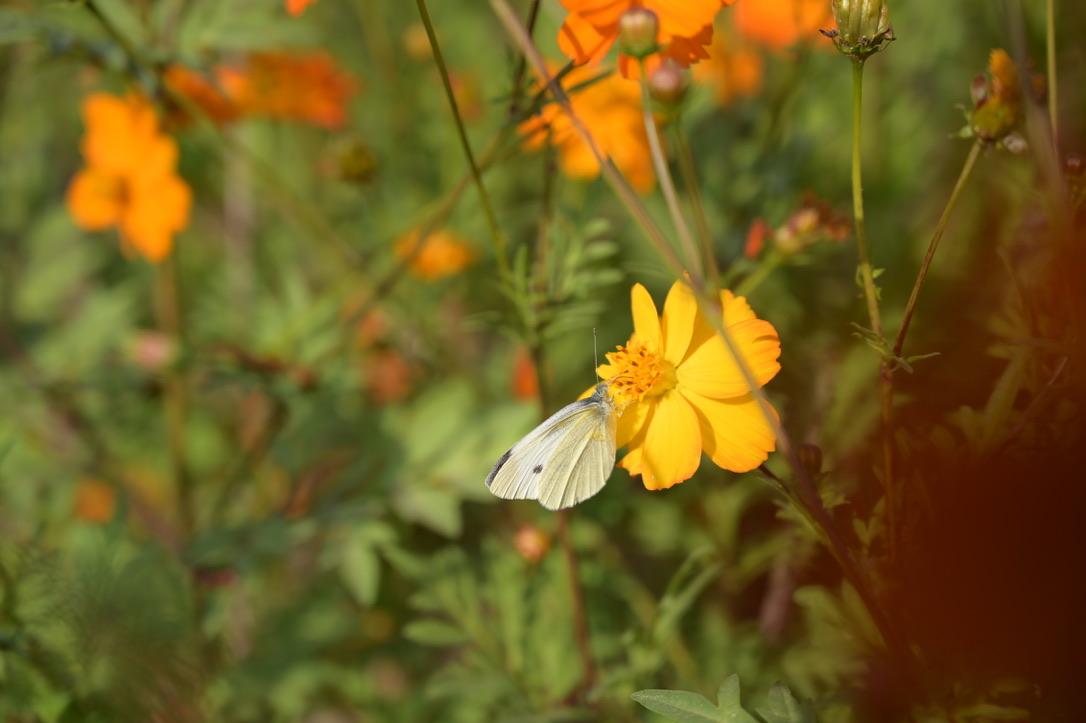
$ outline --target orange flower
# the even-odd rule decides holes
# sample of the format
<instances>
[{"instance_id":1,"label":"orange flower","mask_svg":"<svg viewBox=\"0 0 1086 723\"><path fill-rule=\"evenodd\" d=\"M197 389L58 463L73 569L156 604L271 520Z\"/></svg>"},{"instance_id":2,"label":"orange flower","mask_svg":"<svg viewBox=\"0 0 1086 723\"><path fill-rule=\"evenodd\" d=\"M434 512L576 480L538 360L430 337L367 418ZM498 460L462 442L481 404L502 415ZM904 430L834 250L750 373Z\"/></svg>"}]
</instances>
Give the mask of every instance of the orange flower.
<instances>
[{"instance_id":1,"label":"orange flower","mask_svg":"<svg viewBox=\"0 0 1086 723\"><path fill-rule=\"evenodd\" d=\"M113 519L116 505L114 488L107 483L92 479L83 479L76 486L74 511L77 518L86 522L97 524L104 524Z\"/></svg>"},{"instance_id":2,"label":"orange flower","mask_svg":"<svg viewBox=\"0 0 1086 723\"><path fill-rule=\"evenodd\" d=\"M86 130L82 147L86 165L73 179L67 191L67 205L76 224L87 231L118 227L124 248L136 251L152 262L162 261L171 251L174 235L187 225L191 199L190 189L176 173L178 150L174 140L160 132L156 112L144 97L134 94L122 98L104 94L95 94L86 99L82 107Z\"/></svg>"},{"instance_id":3,"label":"orange flower","mask_svg":"<svg viewBox=\"0 0 1086 723\"><path fill-rule=\"evenodd\" d=\"M408 262L410 271L417 277L432 281L460 273L474 260L474 254L470 246L462 239L447 231L442 230L430 232L419 247L419 231L413 230L396 241L394 248L396 255Z\"/></svg>"},{"instance_id":4,"label":"orange flower","mask_svg":"<svg viewBox=\"0 0 1086 723\"><path fill-rule=\"evenodd\" d=\"M734 24L741 35L775 49L782 49L802 41L820 38L819 30L833 26L831 4L825 0L743 0L734 9Z\"/></svg>"},{"instance_id":5,"label":"orange flower","mask_svg":"<svg viewBox=\"0 0 1086 723\"><path fill-rule=\"evenodd\" d=\"M708 62L698 65L694 70L695 79L714 86L719 104L726 105L741 97L754 95L761 87L763 76L763 60L761 54L747 43L729 37L724 33L718 33L714 39Z\"/></svg>"},{"instance_id":6,"label":"orange flower","mask_svg":"<svg viewBox=\"0 0 1086 723\"><path fill-rule=\"evenodd\" d=\"M183 96L200 107L209 118L220 124L235 121L242 117L242 110L231 98L227 96L224 89L219 86L217 81L209 79L202 74L179 64L172 64L165 70L164 81L171 91ZM180 115L183 121L185 114L182 108Z\"/></svg>"},{"instance_id":7,"label":"orange flower","mask_svg":"<svg viewBox=\"0 0 1086 723\"><path fill-rule=\"evenodd\" d=\"M611 75L571 94L571 102L575 113L592 134L601 151L612 159L636 189L644 193L652 189L654 174L642 115L640 92L637 86ZM600 169L595 157L573 128L568 116L557 103L545 105L538 115L522 124L520 129L525 138L525 145L532 150L542 147L548 140L558 149L560 167L568 177L580 179L592 179L599 175ZM564 87L571 88L594 78L594 71L588 68L574 69L564 79Z\"/></svg>"},{"instance_id":8,"label":"orange flower","mask_svg":"<svg viewBox=\"0 0 1086 723\"><path fill-rule=\"evenodd\" d=\"M239 67L220 67L217 71L218 80L228 96L247 114L300 121L328 128L342 127L346 119L346 103L355 91L356 85L353 78L339 68L332 57L324 52L318 51L310 53L286 53L266 52L249 54Z\"/></svg>"},{"instance_id":9,"label":"orange flower","mask_svg":"<svg viewBox=\"0 0 1086 723\"><path fill-rule=\"evenodd\" d=\"M538 378L534 362L525 347L519 347L516 352L511 386L514 398L534 402L539 396L539 387Z\"/></svg>"},{"instance_id":10,"label":"orange flower","mask_svg":"<svg viewBox=\"0 0 1086 723\"><path fill-rule=\"evenodd\" d=\"M619 20L624 13L636 7L643 7L655 13L659 24L658 42L665 56L671 57L684 67L708 57L706 47L711 42L713 18L723 6L731 5L735 0L616 0L562 0L562 4L569 12L559 32L558 41L561 51L578 64L596 63L606 55L619 36ZM624 76L631 77L636 71L636 64L631 58L620 54L619 66ZM659 56L653 56L653 64L659 62Z\"/></svg>"},{"instance_id":11,"label":"orange flower","mask_svg":"<svg viewBox=\"0 0 1086 723\"><path fill-rule=\"evenodd\" d=\"M302 14L309 5L313 4L317 0L285 0L285 6L288 13L293 16L298 16Z\"/></svg>"},{"instance_id":12,"label":"orange flower","mask_svg":"<svg viewBox=\"0 0 1086 723\"><path fill-rule=\"evenodd\" d=\"M252 53L235 63L216 66L211 78L179 65L169 66L165 79L170 88L196 104L212 119L220 123L231 122L247 116L262 116L302 122L327 128L341 127L346 119L346 104L355 91L356 83L350 75L339 68L332 57L323 52L301 53L266 53Z\"/></svg>"}]
</instances>

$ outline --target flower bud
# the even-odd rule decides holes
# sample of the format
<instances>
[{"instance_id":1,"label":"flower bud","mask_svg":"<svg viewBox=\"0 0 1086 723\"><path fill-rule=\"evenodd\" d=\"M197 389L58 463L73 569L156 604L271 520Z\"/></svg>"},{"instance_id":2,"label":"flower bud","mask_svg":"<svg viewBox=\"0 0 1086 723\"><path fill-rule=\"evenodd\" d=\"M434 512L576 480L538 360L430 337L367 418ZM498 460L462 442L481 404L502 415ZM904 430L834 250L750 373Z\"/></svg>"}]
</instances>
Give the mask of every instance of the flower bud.
<instances>
[{"instance_id":1,"label":"flower bud","mask_svg":"<svg viewBox=\"0 0 1086 723\"><path fill-rule=\"evenodd\" d=\"M654 100L666 106L672 106L681 102L685 96L688 86L686 75L681 67L668 57L651 73L648 81L650 92Z\"/></svg>"},{"instance_id":2,"label":"flower bud","mask_svg":"<svg viewBox=\"0 0 1086 723\"><path fill-rule=\"evenodd\" d=\"M658 49L657 39L659 24L656 14L650 10L639 6L635 6L625 12L619 19L619 36L620 49L625 54L640 59L654 53Z\"/></svg>"},{"instance_id":3,"label":"flower bud","mask_svg":"<svg viewBox=\"0 0 1086 723\"><path fill-rule=\"evenodd\" d=\"M886 0L832 0L832 9L837 26L837 30L829 34L833 39L840 52L859 60L863 60L882 49L886 44L894 39L893 31L890 25Z\"/></svg>"}]
</instances>

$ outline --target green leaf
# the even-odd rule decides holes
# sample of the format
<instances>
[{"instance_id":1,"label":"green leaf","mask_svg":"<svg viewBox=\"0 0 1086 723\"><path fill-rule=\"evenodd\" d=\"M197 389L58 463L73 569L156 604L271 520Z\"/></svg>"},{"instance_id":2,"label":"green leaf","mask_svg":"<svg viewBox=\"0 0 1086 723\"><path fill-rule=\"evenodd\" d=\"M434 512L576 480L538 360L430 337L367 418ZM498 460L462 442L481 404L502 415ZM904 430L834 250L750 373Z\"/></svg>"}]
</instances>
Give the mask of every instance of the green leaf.
<instances>
[{"instance_id":1,"label":"green leaf","mask_svg":"<svg viewBox=\"0 0 1086 723\"><path fill-rule=\"evenodd\" d=\"M741 694L739 676L732 673L720 686L717 697L719 709L722 715L719 720L731 723L758 723L756 719L743 709L741 703Z\"/></svg>"},{"instance_id":2,"label":"green leaf","mask_svg":"<svg viewBox=\"0 0 1086 723\"><path fill-rule=\"evenodd\" d=\"M756 711L766 723L816 723L816 718L809 706L800 704L785 685L777 682L770 691L767 704Z\"/></svg>"},{"instance_id":3,"label":"green leaf","mask_svg":"<svg viewBox=\"0 0 1086 723\"><path fill-rule=\"evenodd\" d=\"M356 533L347 540L341 553L339 569L342 580L359 603L365 606L371 606L376 600L379 589L380 573L380 565L378 557L369 539L362 534Z\"/></svg>"},{"instance_id":4,"label":"green leaf","mask_svg":"<svg viewBox=\"0 0 1086 723\"><path fill-rule=\"evenodd\" d=\"M443 621L429 619L414 621L407 624L404 629L404 636L417 644L443 647L460 645L468 642L469 637L463 630Z\"/></svg>"},{"instance_id":5,"label":"green leaf","mask_svg":"<svg viewBox=\"0 0 1086 723\"><path fill-rule=\"evenodd\" d=\"M701 695L686 691L649 689L636 692L630 697L644 707L679 723L718 723L731 720L742 720L737 718L728 718Z\"/></svg>"}]
</instances>

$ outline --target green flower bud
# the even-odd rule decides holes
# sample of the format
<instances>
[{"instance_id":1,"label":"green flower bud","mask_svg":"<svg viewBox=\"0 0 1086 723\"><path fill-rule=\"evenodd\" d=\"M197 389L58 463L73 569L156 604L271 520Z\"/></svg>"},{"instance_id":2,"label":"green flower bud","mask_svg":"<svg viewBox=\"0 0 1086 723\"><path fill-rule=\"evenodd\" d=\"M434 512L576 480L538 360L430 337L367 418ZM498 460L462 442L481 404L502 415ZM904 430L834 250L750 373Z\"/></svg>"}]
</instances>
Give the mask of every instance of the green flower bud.
<instances>
[{"instance_id":1,"label":"green flower bud","mask_svg":"<svg viewBox=\"0 0 1086 723\"><path fill-rule=\"evenodd\" d=\"M832 38L840 52L858 60L863 60L882 49L887 44L894 39L893 30L889 22L888 8L885 0L832 0L832 7L837 29L826 34Z\"/></svg>"},{"instance_id":2,"label":"green flower bud","mask_svg":"<svg viewBox=\"0 0 1086 723\"><path fill-rule=\"evenodd\" d=\"M643 58L657 51L658 47L657 39L659 27L658 19L655 13L643 7L635 6L625 12L619 19L619 44L621 52L638 59Z\"/></svg>"}]
</instances>

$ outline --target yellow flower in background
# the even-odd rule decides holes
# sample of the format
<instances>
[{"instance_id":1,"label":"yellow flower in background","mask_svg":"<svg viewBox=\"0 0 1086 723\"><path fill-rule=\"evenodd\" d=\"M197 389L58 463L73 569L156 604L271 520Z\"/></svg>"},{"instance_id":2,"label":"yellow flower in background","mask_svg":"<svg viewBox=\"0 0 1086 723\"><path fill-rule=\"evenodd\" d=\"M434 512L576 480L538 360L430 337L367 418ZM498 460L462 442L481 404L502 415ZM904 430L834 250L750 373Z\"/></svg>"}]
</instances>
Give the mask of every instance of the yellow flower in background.
<instances>
[{"instance_id":1,"label":"yellow flower in background","mask_svg":"<svg viewBox=\"0 0 1086 723\"><path fill-rule=\"evenodd\" d=\"M610 393L621 413L617 425L617 446L627 446L627 455L618 463L633 475L640 475L647 490L666 489L691 477L699 466L703 450L719 467L741 473L758 467L775 447L775 435L752 396L735 360L698 307L693 292L685 283L675 282L669 292L661 316L647 290L639 283L632 288L631 301L634 331L627 343L606 355L607 363L598 368L599 376L610 383ZM771 323L758 319L744 298L723 290L720 294L724 323L761 387L779 372L780 340Z\"/></svg>"},{"instance_id":2,"label":"yellow flower in background","mask_svg":"<svg viewBox=\"0 0 1086 723\"><path fill-rule=\"evenodd\" d=\"M395 242L394 251L400 259L408 262L408 267L412 274L426 280L436 280L460 273L471 264L475 256L470 246L466 241L448 231L440 230L429 233L423 243L419 246L419 230L414 230L401 237Z\"/></svg>"},{"instance_id":3,"label":"yellow flower in background","mask_svg":"<svg viewBox=\"0 0 1086 723\"><path fill-rule=\"evenodd\" d=\"M571 93L570 98L574 112L593 136L601 151L611 159L638 192L645 193L652 189L655 178L642 114L640 90L637 84L630 83L615 75L609 75ZM595 179L600 173L600 167L594 155L574 129L568 115L557 103L548 103L538 114L521 125L520 130L529 149L540 149L549 140L558 151L559 165L564 174L575 179ZM567 90L594 79L600 71L587 68L578 68L567 74L562 84Z\"/></svg>"}]
</instances>

